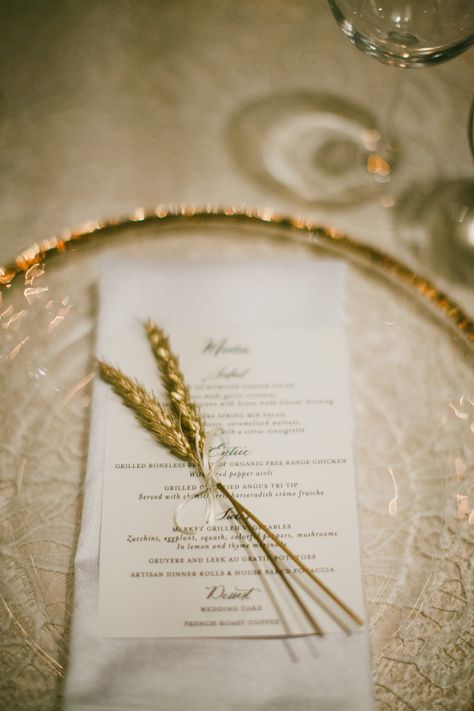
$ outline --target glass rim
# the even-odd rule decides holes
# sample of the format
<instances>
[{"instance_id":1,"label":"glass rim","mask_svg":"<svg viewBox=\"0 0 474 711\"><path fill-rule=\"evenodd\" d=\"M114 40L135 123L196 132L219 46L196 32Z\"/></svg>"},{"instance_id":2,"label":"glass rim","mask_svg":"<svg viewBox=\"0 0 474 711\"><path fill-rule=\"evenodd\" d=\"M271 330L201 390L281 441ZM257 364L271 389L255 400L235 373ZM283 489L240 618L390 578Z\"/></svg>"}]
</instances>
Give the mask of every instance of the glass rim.
<instances>
[{"instance_id":1,"label":"glass rim","mask_svg":"<svg viewBox=\"0 0 474 711\"><path fill-rule=\"evenodd\" d=\"M0 295L11 287L16 277L40 262L64 255L73 244L86 242L92 239L103 239L110 235L134 226L155 224L162 225L189 221L210 224L222 221L262 226L267 225L290 230L303 242L321 248L358 266L362 266L388 278L431 307L469 346L474 347L474 321L457 302L436 286L430 279L416 272L401 261L383 251L334 228L322 225L308 217L284 215L269 208L251 208L240 206L229 206L176 204L172 205L159 205L149 211L140 206L126 216L90 221L51 237L34 243L21 252L10 262L0 267Z\"/></svg>"}]
</instances>

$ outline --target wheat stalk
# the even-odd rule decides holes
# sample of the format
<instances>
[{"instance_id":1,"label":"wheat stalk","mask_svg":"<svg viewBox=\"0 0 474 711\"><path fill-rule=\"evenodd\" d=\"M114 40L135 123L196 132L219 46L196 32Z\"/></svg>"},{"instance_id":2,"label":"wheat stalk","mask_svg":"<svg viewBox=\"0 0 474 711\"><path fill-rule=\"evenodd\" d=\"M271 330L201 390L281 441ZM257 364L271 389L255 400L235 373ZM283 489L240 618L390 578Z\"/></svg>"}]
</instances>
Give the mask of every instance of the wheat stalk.
<instances>
[{"instance_id":1,"label":"wheat stalk","mask_svg":"<svg viewBox=\"0 0 474 711\"><path fill-rule=\"evenodd\" d=\"M121 398L125 405L133 411L138 422L153 435L158 442L169 449L171 453L195 466L199 466L195 451L192 447L176 421L172 413L165 410L153 395L148 393L146 389L137 381L126 376L120 370L105 362L99 361L99 369L101 377L106 381Z\"/></svg>"},{"instance_id":2,"label":"wheat stalk","mask_svg":"<svg viewBox=\"0 0 474 711\"><path fill-rule=\"evenodd\" d=\"M192 399L190 392L180 368L178 359L170 349L169 341L164 331L150 320L145 323L145 330L158 366L163 386L167 393L170 407L180 424L184 434L188 437L189 442L201 455L205 436L205 430L203 421L199 411Z\"/></svg>"},{"instance_id":3,"label":"wheat stalk","mask_svg":"<svg viewBox=\"0 0 474 711\"><path fill-rule=\"evenodd\" d=\"M205 433L202 418L197 407L193 401L190 392L180 368L178 359L171 350L167 336L162 329L149 319L145 324L145 330L159 369L163 386L167 393L170 407L181 424L182 429L191 444L202 454Z\"/></svg>"}]
</instances>

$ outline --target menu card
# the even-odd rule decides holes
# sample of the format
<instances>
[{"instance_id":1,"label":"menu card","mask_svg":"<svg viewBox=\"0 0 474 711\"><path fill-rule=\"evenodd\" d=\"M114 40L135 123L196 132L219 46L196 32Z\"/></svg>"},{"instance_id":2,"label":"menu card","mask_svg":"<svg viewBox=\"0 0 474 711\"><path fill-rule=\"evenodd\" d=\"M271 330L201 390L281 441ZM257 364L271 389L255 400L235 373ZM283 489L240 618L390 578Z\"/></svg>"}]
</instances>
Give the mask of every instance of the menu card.
<instances>
[{"instance_id":1,"label":"menu card","mask_svg":"<svg viewBox=\"0 0 474 711\"><path fill-rule=\"evenodd\" d=\"M226 324L215 324L210 303L206 323L200 328L181 325L168 333L209 433L224 431L211 442L210 454L221 458L218 476L230 492L272 530L344 602L363 615L358 543L348 358L344 332L340 324L316 328L242 330L233 326L231 312ZM205 502L198 496L203 484L198 472L159 445L110 389L107 396L99 597L100 634L120 637L275 636L311 633L312 629L257 542L244 530L232 505L222 494L216 503L213 524L201 526ZM167 317L161 299L139 300L108 337L97 356L120 366L123 372L137 377L164 400L157 367L146 340L142 322L149 316L159 323ZM304 589L301 594L324 629L333 629L335 623ZM282 567L298 580L302 571L277 548ZM190 536L177 518L193 526Z\"/></svg>"}]
</instances>

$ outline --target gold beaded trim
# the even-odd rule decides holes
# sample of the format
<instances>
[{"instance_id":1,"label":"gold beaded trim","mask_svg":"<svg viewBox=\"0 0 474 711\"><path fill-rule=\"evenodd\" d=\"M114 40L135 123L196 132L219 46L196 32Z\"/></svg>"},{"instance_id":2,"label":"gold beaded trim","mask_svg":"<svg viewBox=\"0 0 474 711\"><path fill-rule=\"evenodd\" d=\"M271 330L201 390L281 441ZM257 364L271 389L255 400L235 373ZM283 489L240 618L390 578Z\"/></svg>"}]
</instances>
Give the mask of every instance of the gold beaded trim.
<instances>
[{"instance_id":1,"label":"gold beaded trim","mask_svg":"<svg viewBox=\"0 0 474 711\"><path fill-rule=\"evenodd\" d=\"M337 254L350 261L372 269L391 278L395 282L418 294L451 324L466 342L474 345L474 323L454 300L441 291L429 280L418 274L402 263L381 251L334 229L321 226L313 222L309 218L283 216L268 209L250 209L243 207L234 207L167 205L148 211L138 207L131 215L121 218L88 222L54 237L33 244L17 256L13 263L0 267L0 286L7 287L12 283L16 275L55 253L64 252L70 243L81 241L113 233L134 223L168 223L184 220L215 222L223 219L250 224L270 223L278 227L289 228L305 242Z\"/></svg>"}]
</instances>

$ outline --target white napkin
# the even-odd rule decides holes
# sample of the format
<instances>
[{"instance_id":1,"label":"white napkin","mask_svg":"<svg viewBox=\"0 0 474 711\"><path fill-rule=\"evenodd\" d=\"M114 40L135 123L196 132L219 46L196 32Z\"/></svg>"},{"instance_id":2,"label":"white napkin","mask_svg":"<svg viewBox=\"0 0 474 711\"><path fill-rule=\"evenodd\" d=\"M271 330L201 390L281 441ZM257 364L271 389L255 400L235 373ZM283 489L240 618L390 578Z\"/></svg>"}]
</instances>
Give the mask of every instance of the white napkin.
<instances>
[{"instance_id":1,"label":"white napkin","mask_svg":"<svg viewBox=\"0 0 474 711\"><path fill-rule=\"evenodd\" d=\"M75 565L75 593L69 665L65 688L65 711L131 711L137 709L149 711L219 710L224 711L307 711L369 711L373 708L367 632L365 628L349 637L335 631L323 637L283 639L110 639L97 637L97 605L106 393L104 383L96 382L94 391L89 454L82 525ZM126 323L132 314L143 313L143 318L152 317L170 333L175 329L206 327L210 319L216 327L225 325L243 329L316 327L340 325L344 320L344 265L333 260L322 263L312 261L216 262L172 262L153 265L109 261L104 266L101 282L97 351L101 355L106 351L107 337L119 323Z\"/></svg>"}]
</instances>

